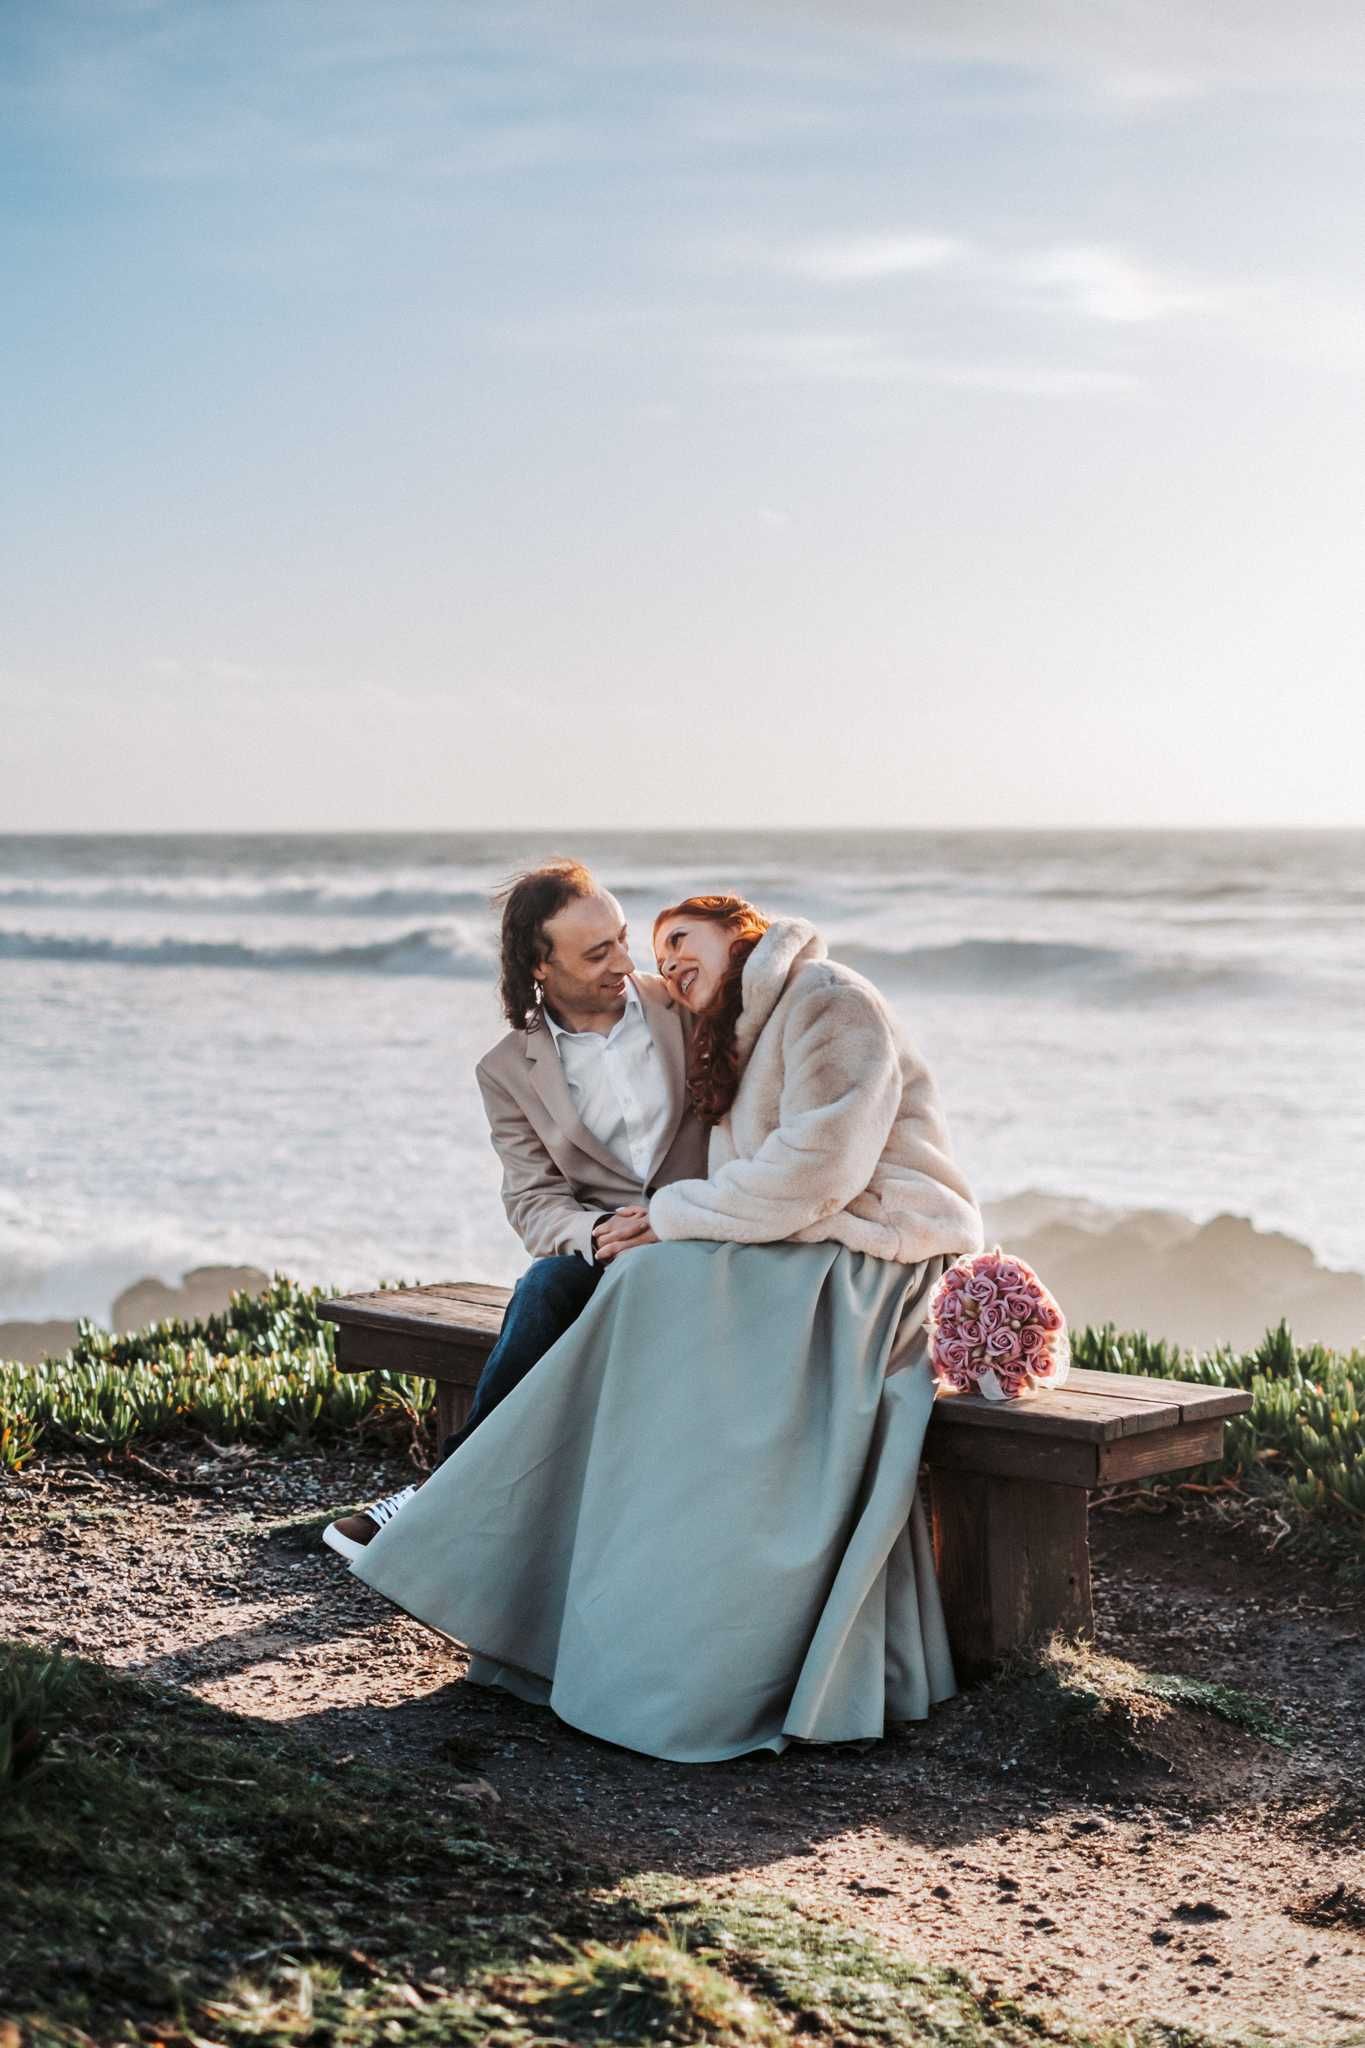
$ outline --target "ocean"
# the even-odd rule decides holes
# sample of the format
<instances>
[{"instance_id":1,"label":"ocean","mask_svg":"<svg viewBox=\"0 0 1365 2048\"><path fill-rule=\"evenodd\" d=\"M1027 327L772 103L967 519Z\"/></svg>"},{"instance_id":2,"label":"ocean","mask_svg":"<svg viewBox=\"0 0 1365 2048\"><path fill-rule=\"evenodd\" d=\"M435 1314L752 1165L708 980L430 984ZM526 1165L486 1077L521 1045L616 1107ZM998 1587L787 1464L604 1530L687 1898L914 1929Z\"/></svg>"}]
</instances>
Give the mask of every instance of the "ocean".
<instances>
[{"instance_id":1,"label":"ocean","mask_svg":"<svg viewBox=\"0 0 1365 2048\"><path fill-rule=\"evenodd\" d=\"M1365 1269L1365 832L640 833L0 837L0 1318L107 1317L114 1294L148 1273L172 1282L198 1264L250 1264L345 1288L390 1278L510 1280L525 1261L503 1217L472 1066L499 1034L489 890L513 869L555 850L584 856L622 899L642 966L654 909L693 889L735 888L771 912L810 916L839 957L881 986L936 1074L960 1157L983 1201L1042 1189L1077 1205L1177 1210L1199 1222L1228 1211L1301 1240L1329 1267Z\"/></svg>"}]
</instances>

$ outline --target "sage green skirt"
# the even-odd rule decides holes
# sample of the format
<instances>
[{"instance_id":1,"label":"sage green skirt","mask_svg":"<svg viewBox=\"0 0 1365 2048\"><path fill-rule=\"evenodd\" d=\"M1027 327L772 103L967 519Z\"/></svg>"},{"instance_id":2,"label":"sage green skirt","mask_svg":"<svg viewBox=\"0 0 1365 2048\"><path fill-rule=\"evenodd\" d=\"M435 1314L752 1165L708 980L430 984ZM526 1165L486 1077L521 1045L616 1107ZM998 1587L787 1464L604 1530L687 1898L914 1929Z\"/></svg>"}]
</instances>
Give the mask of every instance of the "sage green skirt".
<instances>
[{"instance_id":1,"label":"sage green skirt","mask_svg":"<svg viewBox=\"0 0 1365 2048\"><path fill-rule=\"evenodd\" d=\"M593 1735L663 1759L700 1763L763 1748L880 1737L888 1722L919 1719L956 1689L916 1474L934 1393L921 1324L942 1260L908 1268L829 1244L743 1246L692 1241L661 1244L624 1255L609 1271L577 1323L354 1561L356 1574L411 1615L475 1652L470 1678L550 1705L563 1720Z\"/></svg>"}]
</instances>

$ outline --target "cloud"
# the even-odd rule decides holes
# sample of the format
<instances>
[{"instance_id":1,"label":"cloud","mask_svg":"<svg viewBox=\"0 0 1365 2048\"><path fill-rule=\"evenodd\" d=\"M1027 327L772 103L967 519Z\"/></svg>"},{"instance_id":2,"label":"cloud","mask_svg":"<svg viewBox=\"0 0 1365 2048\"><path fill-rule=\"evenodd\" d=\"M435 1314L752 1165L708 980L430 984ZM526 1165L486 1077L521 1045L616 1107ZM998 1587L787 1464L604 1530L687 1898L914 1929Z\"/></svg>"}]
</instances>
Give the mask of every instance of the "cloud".
<instances>
[{"instance_id":1,"label":"cloud","mask_svg":"<svg viewBox=\"0 0 1365 2048\"><path fill-rule=\"evenodd\" d=\"M1119 250L1096 244L1055 247L1019 260L1013 271L1021 283L1068 309L1095 320L1122 324L1154 322L1210 305L1209 295L1160 278L1156 273L1130 260Z\"/></svg>"},{"instance_id":2,"label":"cloud","mask_svg":"<svg viewBox=\"0 0 1365 2048\"><path fill-rule=\"evenodd\" d=\"M777 267L822 283L856 283L942 270L965 257L967 246L950 236L918 234L869 234L804 243L776 257Z\"/></svg>"},{"instance_id":3,"label":"cloud","mask_svg":"<svg viewBox=\"0 0 1365 2048\"><path fill-rule=\"evenodd\" d=\"M901 347L893 338L874 332L833 332L808 330L742 335L717 344L712 355L724 373L744 381L792 380L867 386L924 386L1018 396L1057 398L1125 396L1140 388L1136 378L1126 373L1081 365L1053 365L1024 362L957 362L917 355Z\"/></svg>"},{"instance_id":4,"label":"cloud","mask_svg":"<svg viewBox=\"0 0 1365 2048\"><path fill-rule=\"evenodd\" d=\"M1302 0L1289 12L1280 0L1240 0L1220 7L1215 0L1118 0L1118 4L1086 6L1075 0L1039 0L1025 8L1015 0L916 0L913 8L901 0L731 0L731 20L780 22L784 35L797 35L807 24L844 50L855 37L904 61L991 65L1039 74L1074 76L1117 105L1157 111L1172 102L1229 91L1316 87L1330 90L1365 79L1365 12L1352 0Z\"/></svg>"},{"instance_id":5,"label":"cloud","mask_svg":"<svg viewBox=\"0 0 1365 2048\"><path fill-rule=\"evenodd\" d=\"M984 300L1017 308L1021 297L1092 320L1116 324L1152 323L1213 306L1213 294L1159 273L1118 248L1099 244L1058 244L1022 253L993 249L948 233L880 231L783 244L750 237L731 238L712 246L711 258L725 267L761 268L831 287L855 287L920 276L944 277L979 303Z\"/></svg>"}]
</instances>

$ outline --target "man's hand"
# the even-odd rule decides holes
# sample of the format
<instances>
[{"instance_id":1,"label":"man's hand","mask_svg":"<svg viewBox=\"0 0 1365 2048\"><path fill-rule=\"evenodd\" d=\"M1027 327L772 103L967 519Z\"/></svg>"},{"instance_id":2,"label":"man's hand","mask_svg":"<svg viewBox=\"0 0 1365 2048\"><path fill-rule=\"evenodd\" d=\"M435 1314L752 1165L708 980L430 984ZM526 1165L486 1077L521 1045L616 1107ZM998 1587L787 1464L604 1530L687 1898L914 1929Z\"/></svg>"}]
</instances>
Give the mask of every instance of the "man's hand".
<instances>
[{"instance_id":1,"label":"man's hand","mask_svg":"<svg viewBox=\"0 0 1365 2048\"><path fill-rule=\"evenodd\" d=\"M660 1241L649 1226L648 1208L631 1205L618 1210L593 1229L593 1241L598 1263L605 1266L623 1252Z\"/></svg>"}]
</instances>

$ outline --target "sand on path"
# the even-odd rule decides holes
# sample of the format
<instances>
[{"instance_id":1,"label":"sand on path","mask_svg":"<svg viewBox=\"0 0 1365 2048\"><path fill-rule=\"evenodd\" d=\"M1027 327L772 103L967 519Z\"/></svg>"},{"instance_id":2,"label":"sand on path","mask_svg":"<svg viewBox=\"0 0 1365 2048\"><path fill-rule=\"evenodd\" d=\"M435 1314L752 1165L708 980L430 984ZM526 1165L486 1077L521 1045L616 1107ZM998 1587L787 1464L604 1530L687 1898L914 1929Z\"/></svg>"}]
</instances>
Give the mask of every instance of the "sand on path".
<instances>
[{"instance_id":1,"label":"sand on path","mask_svg":"<svg viewBox=\"0 0 1365 2048\"><path fill-rule=\"evenodd\" d=\"M1361 1842L1313 1820L1365 1777L1365 1592L1266 1550L1264 1538L1173 1513L1093 1516L1100 1645L1141 1665L1222 1680L1264 1696L1298 1740L1280 1751L1219 1725L1190 1767L1082 1784L1033 1753L1020 1755L978 1691L884 1743L688 1767L648 1760L578 1735L547 1712L463 1683L464 1656L389 1608L318 1543L312 1517L381 1490L403 1474L375 1460L197 1453L148 1475L67 1460L0 1483L0 1634L76 1651L189 1690L229 1712L288 1726L305 1744L402 1768L438 1764L492 1785L503 1808L616 1875L666 1870L699 1887L768 1887L930 1961L953 1965L1041 2010L1064 2010L1098 2027L1157 2017L1221 2036L1252 2031L1287 2042L1344 2043L1365 2038L1365 1925L1310 1923L1314 1901L1362 1896Z\"/></svg>"}]
</instances>

